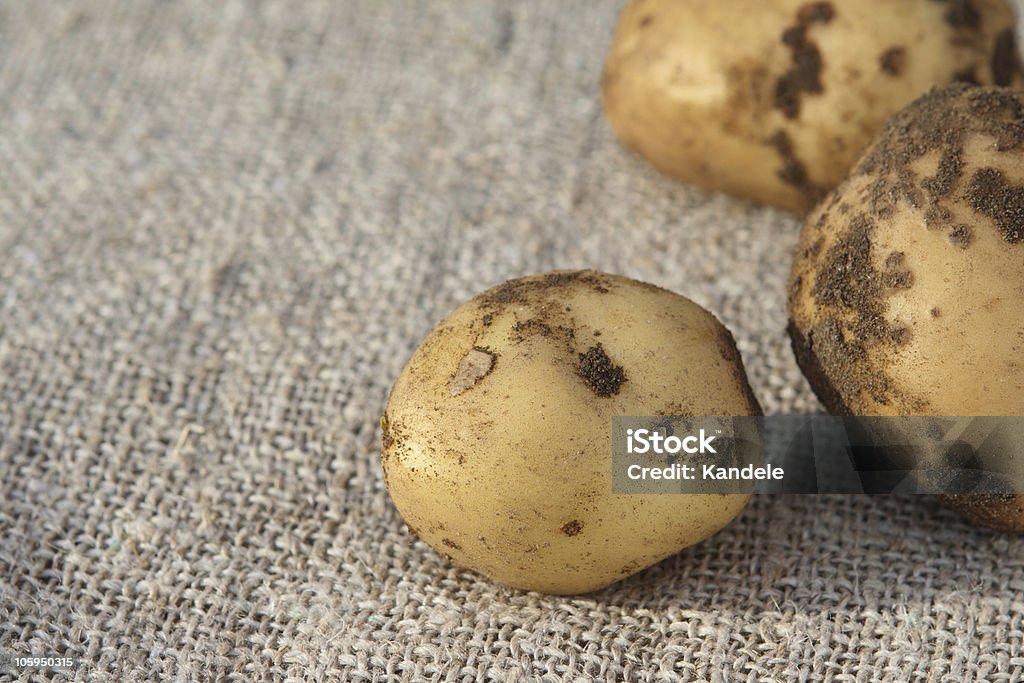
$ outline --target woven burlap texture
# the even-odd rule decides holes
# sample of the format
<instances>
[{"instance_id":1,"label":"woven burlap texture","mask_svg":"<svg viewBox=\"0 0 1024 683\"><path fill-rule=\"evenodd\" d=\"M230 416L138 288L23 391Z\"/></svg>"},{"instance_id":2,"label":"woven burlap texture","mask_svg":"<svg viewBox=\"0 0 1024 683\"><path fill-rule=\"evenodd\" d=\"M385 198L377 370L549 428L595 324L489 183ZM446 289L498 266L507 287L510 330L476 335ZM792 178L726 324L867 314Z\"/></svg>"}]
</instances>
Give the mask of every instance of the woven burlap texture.
<instances>
[{"instance_id":1,"label":"woven burlap texture","mask_svg":"<svg viewBox=\"0 0 1024 683\"><path fill-rule=\"evenodd\" d=\"M1019 538L973 529L930 501L860 497L758 497L730 527L712 539L598 594L568 599L515 591L460 569L409 534L386 494L379 465L378 421L389 387L418 342L458 302L509 277L556 268L593 267L656 283L705 304L734 331L758 396L768 412L818 410L785 339L784 282L799 223L790 216L672 183L654 173L614 142L597 101L601 66L618 2L152 2L89 2L12 2L0 8L0 653L74 656L80 665L57 678L103 681L474 681L558 680L1009 681L1024 676L1024 550ZM20 680L50 680L52 675L23 669Z\"/></svg>"}]
</instances>

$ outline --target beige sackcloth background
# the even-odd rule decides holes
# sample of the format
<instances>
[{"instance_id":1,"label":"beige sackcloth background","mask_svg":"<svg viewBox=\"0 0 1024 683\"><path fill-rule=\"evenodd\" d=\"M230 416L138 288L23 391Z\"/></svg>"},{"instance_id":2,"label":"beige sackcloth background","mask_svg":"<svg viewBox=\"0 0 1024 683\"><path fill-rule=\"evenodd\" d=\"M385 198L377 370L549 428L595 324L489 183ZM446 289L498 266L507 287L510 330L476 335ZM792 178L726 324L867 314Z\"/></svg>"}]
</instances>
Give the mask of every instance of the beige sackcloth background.
<instances>
[{"instance_id":1,"label":"beige sackcloth background","mask_svg":"<svg viewBox=\"0 0 1024 683\"><path fill-rule=\"evenodd\" d=\"M819 410L794 362L784 330L784 282L799 223L790 216L670 182L619 147L601 117L596 84L620 0L565 1L103 2L4 2L0 13L0 653L76 656L79 666L55 678L103 681L492 681L543 680L1010 681L1024 678L1024 542L1018 537L974 529L930 500L846 496L760 497L721 534L609 589L576 599L519 592L458 569L407 532L386 493L379 466L378 417L393 379L428 330L460 301L509 277L556 268L593 267L657 283L706 305L734 331L757 395L769 413ZM22 670L20 680L51 680L51 674Z\"/></svg>"}]
</instances>

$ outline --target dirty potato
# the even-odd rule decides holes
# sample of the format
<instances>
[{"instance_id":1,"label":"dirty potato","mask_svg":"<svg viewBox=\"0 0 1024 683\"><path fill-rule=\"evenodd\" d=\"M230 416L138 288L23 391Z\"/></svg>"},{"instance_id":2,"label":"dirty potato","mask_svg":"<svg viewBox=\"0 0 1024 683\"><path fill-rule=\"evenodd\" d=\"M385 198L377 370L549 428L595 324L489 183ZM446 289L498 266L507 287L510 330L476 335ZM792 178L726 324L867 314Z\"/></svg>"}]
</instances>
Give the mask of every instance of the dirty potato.
<instances>
[{"instance_id":1,"label":"dirty potato","mask_svg":"<svg viewBox=\"0 0 1024 683\"><path fill-rule=\"evenodd\" d=\"M1007 89L956 85L925 95L893 117L851 174L804 222L789 283L790 331L798 362L825 406L838 415L1024 416L1024 94ZM953 503L975 522L1006 529L1024 530L1024 499L1019 495L960 496Z\"/></svg>"},{"instance_id":2,"label":"dirty potato","mask_svg":"<svg viewBox=\"0 0 1024 683\"><path fill-rule=\"evenodd\" d=\"M750 2L746 0L633 0L621 14L605 66L602 87L604 109L611 126L624 143L663 172L684 181L803 214L842 179L890 115L932 87L963 81L981 84L1020 85L1021 71L1014 38L1014 16L1006 0L855 0Z\"/></svg>"},{"instance_id":3,"label":"dirty potato","mask_svg":"<svg viewBox=\"0 0 1024 683\"><path fill-rule=\"evenodd\" d=\"M509 281L470 300L441 322L419 347L393 386L382 421L382 463L389 492L411 531L459 564L516 587L560 594L582 593L606 586L714 534L740 512L748 495L612 495L611 422L616 415L760 415L731 335L711 314L687 299L651 285L593 271L555 272Z\"/></svg>"}]
</instances>

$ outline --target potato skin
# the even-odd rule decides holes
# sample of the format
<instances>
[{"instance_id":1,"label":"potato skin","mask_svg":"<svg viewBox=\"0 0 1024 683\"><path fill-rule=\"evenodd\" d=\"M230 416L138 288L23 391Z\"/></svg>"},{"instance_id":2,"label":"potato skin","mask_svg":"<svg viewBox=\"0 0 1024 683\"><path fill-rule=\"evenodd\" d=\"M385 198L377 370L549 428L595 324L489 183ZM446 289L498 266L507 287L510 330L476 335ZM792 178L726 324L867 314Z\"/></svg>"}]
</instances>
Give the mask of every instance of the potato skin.
<instances>
[{"instance_id":1,"label":"potato skin","mask_svg":"<svg viewBox=\"0 0 1024 683\"><path fill-rule=\"evenodd\" d=\"M893 117L847 179L806 218L798 243L789 283L790 332L798 362L823 403L834 414L969 416L1024 415L1024 196L1024 94L1008 89L956 85L928 93ZM974 522L1005 529L1024 530L1023 498L955 496L949 500Z\"/></svg>"},{"instance_id":2,"label":"potato skin","mask_svg":"<svg viewBox=\"0 0 1024 683\"><path fill-rule=\"evenodd\" d=\"M607 118L621 141L664 173L686 182L803 214L843 178L889 116L932 87L959 81L1020 86L1021 68L1015 45L1013 12L1006 0L916 0L912 1L858 0L750 2L746 0L633 0L621 13L603 72L602 97Z\"/></svg>"},{"instance_id":3,"label":"potato skin","mask_svg":"<svg viewBox=\"0 0 1024 683\"><path fill-rule=\"evenodd\" d=\"M730 333L709 313L687 299L651 285L592 271L561 271L509 281L466 302L435 328L413 355L393 387L382 422L382 462L388 490L411 531L457 563L512 586L558 594L586 593L617 581L717 532L745 507L748 495L612 495L611 490L611 418L616 415L760 415Z\"/></svg>"}]
</instances>

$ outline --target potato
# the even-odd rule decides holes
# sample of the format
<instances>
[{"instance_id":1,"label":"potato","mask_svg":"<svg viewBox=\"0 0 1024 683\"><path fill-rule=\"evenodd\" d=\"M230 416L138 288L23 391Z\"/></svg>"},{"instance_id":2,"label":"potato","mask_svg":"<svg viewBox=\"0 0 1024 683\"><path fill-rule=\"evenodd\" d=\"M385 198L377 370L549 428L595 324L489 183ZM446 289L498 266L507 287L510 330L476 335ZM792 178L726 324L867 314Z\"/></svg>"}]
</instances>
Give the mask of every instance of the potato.
<instances>
[{"instance_id":1,"label":"potato","mask_svg":"<svg viewBox=\"0 0 1024 683\"><path fill-rule=\"evenodd\" d=\"M830 2L722 0L633 0L620 15L602 79L603 104L609 123L623 142L663 172L680 180L803 214L844 177L890 115L932 87L959 81L1004 85L1021 84L1021 68L1015 44L1013 12L1006 0L834 0Z\"/></svg>"},{"instance_id":2,"label":"potato","mask_svg":"<svg viewBox=\"0 0 1024 683\"><path fill-rule=\"evenodd\" d=\"M382 462L388 490L410 530L457 563L512 586L558 594L576 594L604 587L714 534L738 514L750 496L743 494L612 494L611 421L617 415L760 415L760 408L750 389L732 336L712 315L689 300L655 286L595 271L563 271L516 279L489 290L459 307L424 340L395 382L382 421Z\"/></svg>"},{"instance_id":3,"label":"potato","mask_svg":"<svg viewBox=\"0 0 1024 683\"><path fill-rule=\"evenodd\" d=\"M1024 415L1024 133L1024 94L1007 89L954 85L925 95L894 116L848 178L804 221L789 282L790 331L797 359L815 391L829 410L836 414L970 416ZM1021 496L959 499L959 506L970 518L991 526L1024 530Z\"/></svg>"}]
</instances>

